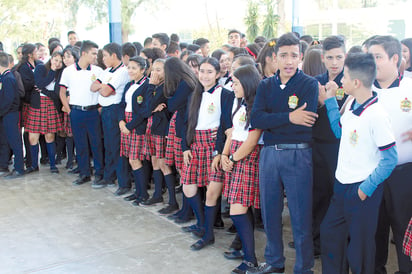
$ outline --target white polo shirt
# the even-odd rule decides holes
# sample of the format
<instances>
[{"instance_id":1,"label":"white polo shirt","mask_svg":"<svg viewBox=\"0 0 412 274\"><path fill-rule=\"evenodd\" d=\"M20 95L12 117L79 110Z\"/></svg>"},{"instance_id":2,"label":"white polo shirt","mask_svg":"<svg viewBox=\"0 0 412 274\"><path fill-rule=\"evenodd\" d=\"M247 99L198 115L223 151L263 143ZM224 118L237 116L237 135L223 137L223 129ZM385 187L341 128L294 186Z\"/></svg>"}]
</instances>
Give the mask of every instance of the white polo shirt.
<instances>
[{"instance_id":1,"label":"white polo shirt","mask_svg":"<svg viewBox=\"0 0 412 274\"><path fill-rule=\"evenodd\" d=\"M412 141L403 141L404 137L401 135L407 131L412 130L412 79L404 76L402 80L395 83L389 89L383 89L373 86L373 90L378 94L379 102L384 108L389 115L394 133L398 152L398 165L410 162L412 162Z\"/></svg>"},{"instance_id":2,"label":"white polo shirt","mask_svg":"<svg viewBox=\"0 0 412 274\"><path fill-rule=\"evenodd\" d=\"M113 104L119 104L121 101L125 86L129 81L129 77L128 72L126 67L121 63L118 67L114 68L108 68L101 73L97 80L101 83L109 86L115 93L109 96L105 97L99 94L98 101L101 106L109 106Z\"/></svg>"},{"instance_id":3,"label":"white polo shirt","mask_svg":"<svg viewBox=\"0 0 412 274\"><path fill-rule=\"evenodd\" d=\"M373 97L360 106L355 110L353 110L354 98L348 103L342 116L340 122L342 129L342 134L340 142L338 161L336 173L336 177L338 181L344 184L349 184L364 181L377 167L381 157L379 152L390 148L395 145L395 140L388 115L381 104L378 102L378 97Z\"/></svg>"},{"instance_id":4,"label":"white polo shirt","mask_svg":"<svg viewBox=\"0 0 412 274\"><path fill-rule=\"evenodd\" d=\"M235 99L233 104L232 113L233 118L232 119L233 128L232 135L232 140L243 142L248 138L249 132L253 130L250 124L250 122L248 128L245 129L247 117L247 111L246 106L242 102L240 107L236 112L236 110L238 106L238 101L239 100ZM262 134L258 142L258 144L263 144L263 134Z\"/></svg>"},{"instance_id":5,"label":"white polo shirt","mask_svg":"<svg viewBox=\"0 0 412 274\"><path fill-rule=\"evenodd\" d=\"M222 87L218 85L211 89L202 93L202 97L198 117L198 121L196 126L196 130L206 130L215 128L219 127L220 123L221 109L221 99Z\"/></svg>"},{"instance_id":6,"label":"white polo shirt","mask_svg":"<svg viewBox=\"0 0 412 274\"><path fill-rule=\"evenodd\" d=\"M91 84L96 81L99 76L103 70L99 66L89 65L87 69L83 70L79 67L78 63L76 63L64 69L62 75L60 82L60 86L62 86L70 90L70 105L86 106L97 105L98 103L98 93L90 91Z\"/></svg>"},{"instance_id":7,"label":"white polo shirt","mask_svg":"<svg viewBox=\"0 0 412 274\"><path fill-rule=\"evenodd\" d=\"M133 81L133 82L130 86L126 92L125 97L125 104L126 102L125 112L132 112L132 98L135 91L146 81L147 77L145 76L137 82Z\"/></svg>"}]
</instances>

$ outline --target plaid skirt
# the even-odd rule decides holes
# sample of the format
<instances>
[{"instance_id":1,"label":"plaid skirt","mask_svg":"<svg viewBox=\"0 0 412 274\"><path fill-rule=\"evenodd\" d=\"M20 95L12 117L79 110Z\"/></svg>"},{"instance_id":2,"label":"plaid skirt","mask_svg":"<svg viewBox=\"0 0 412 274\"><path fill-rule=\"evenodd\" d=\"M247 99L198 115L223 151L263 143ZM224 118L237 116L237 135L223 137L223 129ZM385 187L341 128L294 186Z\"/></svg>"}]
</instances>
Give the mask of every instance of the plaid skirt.
<instances>
[{"instance_id":1,"label":"plaid skirt","mask_svg":"<svg viewBox=\"0 0 412 274\"><path fill-rule=\"evenodd\" d=\"M27 131L33 133L38 133L42 134L51 133L56 133L63 130L61 117L58 113L55 107L53 102L50 98L45 96L40 96L40 108L38 109L30 107L29 109L27 118L25 126Z\"/></svg>"},{"instance_id":2,"label":"plaid skirt","mask_svg":"<svg viewBox=\"0 0 412 274\"><path fill-rule=\"evenodd\" d=\"M228 204L241 204L246 207L252 206L256 208L260 208L259 176L259 156L261 148L261 145L257 145L254 149L248 156L234 164L231 172L225 172L225 181L223 191L223 195L228 198ZM231 155L240 147L243 142L232 140L230 151Z\"/></svg>"},{"instance_id":3,"label":"plaid skirt","mask_svg":"<svg viewBox=\"0 0 412 274\"><path fill-rule=\"evenodd\" d=\"M136 134L135 129L131 130L129 134L127 135L121 132L120 155L128 158L134 160L145 160L146 158L144 154L142 152L144 144L144 134L138 135ZM130 122L132 119L132 113L130 112L125 112L126 123Z\"/></svg>"},{"instance_id":4,"label":"plaid skirt","mask_svg":"<svg viewBox=\"0 0 412 274\"><path fill-rule=\"evenodd\" d=\"M152 153L151 155L150 143L151 127L153 123L153 116L149 116L147 124L146 129L144 136L144 141L142 151L141 153L146 157L144 158L150 161Z\"/></svg>"},{"instance_id":5,"label":"plaid skirt","mask_svg":"<svg viewBox=\"0 0 412 274\"><path fill-rule=\"evenodd\" d=\"M168 166L172 166L174 165L178 170L182 170L183 166L183 154L181 150L181 138L177 137L176 134L176 129L175 124L176 122L177 110L172 117L169 124L169 130L166 142L165 157L165 162Z\"/></svg>"},{"instance_id":6,"label":"plaid skirt","mask_svg":"<svg viewBox=\"0 0 412 274\"><path fill-rule=\"evenodd\" d=\"M216 137L212 138L212 134L216 132L215 130L196 130L194 139L193 143L190 147L191 152L193 157L190 161L189 165L183 165L182 174L182 183L188 185L195 184L200 187L206 186L210 183L208 181L223 182L224 176L224 172L221 170L217 172L212 172L211 166L213 159L212 155L215 147L215 143Z\"/></svg>"},{"instance_id":7,"label":"plaid skirt","mask_svg":"<svg viewBox=\"0 0 412 274\"><path fill-rule=\"evenodd\" d=\"M22 103L21 118L21 125L22 127L26 127L27 121L30 105L30 104L24 102Z\"/></svg>"},{"instance_id":8,"label":"plaid skirt","mask_svg":"<svg viewBox=\"0 0 412 274\"><path fill-rule=\"evenodd\" d=\"M403 242L403 252L405 255L409 256L412 261L412 258L412 222L412 218L411 218L407 228L405 234Z\"/></svg>"},{"instance_id":9,"label":"plaid skirt","mask_svg":"<svg viewBox=\"0 0 412 274\"><path fill-rule=\"evenodd\" d=\"M73 136L72 131L70 117L68 113L64 112L63 115L63 129L65 133L69 136Z\"/></svg>"}]
</instances>

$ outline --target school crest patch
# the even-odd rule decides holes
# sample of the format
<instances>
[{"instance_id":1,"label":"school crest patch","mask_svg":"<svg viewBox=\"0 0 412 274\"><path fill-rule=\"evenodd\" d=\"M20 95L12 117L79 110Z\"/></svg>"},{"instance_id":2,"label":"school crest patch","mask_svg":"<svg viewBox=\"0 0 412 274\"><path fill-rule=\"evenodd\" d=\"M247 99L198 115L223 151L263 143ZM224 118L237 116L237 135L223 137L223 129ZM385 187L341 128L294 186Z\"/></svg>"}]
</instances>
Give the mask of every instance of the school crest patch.
<instances>
[{"instance_id":1,"label":"school crest patch","mask_svg":"<svg viewBox=\"0 0 412 274\"><path fill-rule=\"evenodd\" d=\"M137 97L137 102L138 104L142 104L143 100L143 95L142 97L141 95Z\"/></svg>"},{"instance_id":2,"label":"school crest patch","mask_svg":"<svg viewBox=\"0 0 412 274\"><path fill-rule=\"evenodd\" d=\"M299 100L299 99L294 93L291 97L290 95L288 102L289 108L294 109L297 107Z\"/></svg>"},{"instance_id":3,"label":"school crest patch","mask_svg":"<svg viewBox=\"0 0 412 274\"><path fill-rule=\"evenodd\" d=\"M343 88L339 88L338 90L337 88L336 95L337 100L342 100L344 97L345 93Z\"/></svg>"},{"instance_id":4,"label":"school crest patch","mask_svg":"<svg viewBox=\"0 0 412 274\"><path fill-rule=\"evenodd\" d=\"M95 74L92 74L91 78L91 82L92 80L93 82L97 80L97 78Z\"/></svg>"},{"instance_id":5,"label":"school crest patch","mask_svg":"<svg viewBox=\"0 0 412 274\"><path fill-rule=\"evenodd\" d=\"M352 131L354 132L351 132L350 137L350 141L349 139L350 143L354 146L357 145L359 136L356 130Z\"/></svg>"},{"instance_id":6,"label":"school crest patch","mask_svg":"<svg viewBox=\"0 0 412 274\"><path fill-rule=\"evenodd\" d=\"M239 124L241 125L245 125L246 121L246 112L243 112L239 117Z\"/></svg>"},{"instance_id":7,"label":"school crest patch","mask_svg":"<svg viewBox=\"0 0 412 274\"><path fill-rule=\"evenodd\" d=\"M405 98L405 99L401 101L400 107L403 112L410 112L412 107L412 105L411 101L407 98Z\"/></svg>"},{"instance_id":8,"label":"school crest patch","mask_svg":"<svg viewBox=\"0 0 412 274\"><path fill-rule=\"evenodd\" d=\"M208 107L207 110L209 114L211 114L215 112L216 108L212 102Z\"/></svg>"}]
</instances>

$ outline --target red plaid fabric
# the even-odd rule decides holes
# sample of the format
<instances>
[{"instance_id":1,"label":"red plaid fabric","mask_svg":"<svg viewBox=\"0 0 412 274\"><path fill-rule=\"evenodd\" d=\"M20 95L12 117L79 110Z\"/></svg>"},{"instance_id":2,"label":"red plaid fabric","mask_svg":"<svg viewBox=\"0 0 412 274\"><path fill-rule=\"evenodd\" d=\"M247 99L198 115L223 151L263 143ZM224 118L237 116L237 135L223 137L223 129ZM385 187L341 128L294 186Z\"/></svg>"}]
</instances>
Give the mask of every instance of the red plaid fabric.
<instances>
[{"instance_id":1,"label":"red plaid fabric","mask_svg":"<svg viewBox=\"0 0 412 274\"><path fill-rule=\"evenodd\" d=\"M45 96L40 96L40 109L37 109L30 107L28 113L26 125L27 132L44 134L49 133L56 133L63 130L61 118L56 109L53 102L50 98Z\"/></svg>"},{"instance_id":2,"label":"red plaid fabric","mask_svg":"<svg viewBox=\"0 0 412 274\"><path fill-rule=\"evenodd\" d=\"M176 164L175 159L175 145L176 139L175 141L176 136L176 132L175 125L176 122L177 110L173 115L170 121L169 126L169 130L168 135L166 140L165 161L165 162L168 166L172 166L175 165L177 169L181 169L181 164L180 167Z\"/></svg>"},{"instance_id":3,"label":"red plaid fabric","mask_svg":"<svg viewBox=\"0 0 412 274\"><path fill-rule=\"evenodd\" d=\"M22 103L21 118L21 123L22 127L26 127L27 121L30 105L30 104L24 102Z\"/></svg>"},{"instance_id":4,"label":"red plaid fabric","mask_svg":"<svg viewBox=\"0 0 412 274\"><path fill-rule=\"evenodd\" d=\"M209 177L212 173L211 170L211 166L213 159L213 151L215 147L215 143L216 137L212 137L212 133L217 132L210 130L196 130L194 140L190 147L191 152L193 157L188 165L183 165L182 174L182 183L187 185L196 184L200 187L207 186L209 182Z\"/></svg>"},{"instance_id":5,"label":"red plaid fabric","mask_svg":"<svg viewBox=\"0 0 412 274\"><path fill-rule=\"evenodd\" d=\"M223 195L228 198L228 204L241 204L246 207L252 206L256 208L260 208L259 175L259 157L261 146L257 145L253 151L248 156L234 164L232 171L225 173L225 180L223 192ZM242 142L238 141L232 140L230 151L231 155L241 146Z\"/></svg>"},{"instance_id":6,"label":"red plaid fabric","mask_svg":"<svg viewBox=\"0 0 412 274\"><path fill-rule=\"evenodd\" d=\"M64 112L63 115L63 129L68 136L72 136L73 135L72 132L70 117L68 113Z\"/></svg>"},{"instance_id":7,"label":"red plaid fabric","mask_svg":"<svg viewBox=\"0 0 412 274\"><path fill-rule=\"evenodd\" d=\"M150 134L149 138L148 139L148 143L149 153L151 156L155 156L157 159L161 159L165 158L166 140L167 139L163 136Z\"/></svg>"},{"instance_id":8,"label":"red plaid fabric","mask_svg":"<svg viewBox=\"0 0 412 274\"><path fill-rule=\"evenodd\" d=\"M121 133L120 156L124 156L133 160L144 160L146 159L144 154L142 154L142 151L144 143L144 135L138 135L136 134L134 129L133 128L128 135ZM125 112L126 123L132 120L132 113L130 112Z\"/></svg>"},{"instance_id":9,"label":"red plaid fabric","mask_svg":"<svg viewBox=\"0 0 412 274\"><path fill-rule=\"evenodd\" d=\"M144 142L141 154L145 155L145 156L147 160L150 160L151 158L152 153L151 152L150 143L151 127L153 123L153 116L150 116L147 123L146 130L144 137Z\"/></svg>"},{"instance_id":10,"label":"red plaid fabric","mask_svg":"<svg viewBox=\"0 0 412 274\"><path fill-rule=\"evenodd\" d=\"M412 218L411 218L407 228L405 234L403 242L403 251L405 255L409 256L412 261L412 258L412 222Z\"/></svg>"}]
</instances>

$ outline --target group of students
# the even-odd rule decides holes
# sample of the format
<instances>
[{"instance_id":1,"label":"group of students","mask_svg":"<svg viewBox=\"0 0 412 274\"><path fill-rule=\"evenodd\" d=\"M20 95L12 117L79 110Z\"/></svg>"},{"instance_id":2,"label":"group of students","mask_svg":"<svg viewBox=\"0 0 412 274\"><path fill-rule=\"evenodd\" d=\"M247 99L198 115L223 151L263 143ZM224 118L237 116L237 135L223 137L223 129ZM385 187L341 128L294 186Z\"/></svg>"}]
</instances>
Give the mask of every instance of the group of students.
<instances>
[{"instance_id":1,"label":"group of students","mask_svg":"<svg viewBox=\"0 0 412 274\"><path fill-rule=\"evenodd\" d=\"M411 273L410 238L404 236L412 215L412 185L407 182L412 173L412 66L411 61L412 39L398 40L390 36L375 36L366 40L362 46L353 47L347 55L343 36L331 36L321 41L309 41L295 33L287 33L276 39L259 38L248 44L241 32L232 29L228 34L228 44L209 55L209 40L201 38L188 45L179 42L176 36L158 33L145 41L145 49L138 43L106 44L99 53L98 45L90 41L77 42L74 31L68 34L72 44L64 48L56 41L52 41L49 60L45 63L39 61L36 44L23 44L21 60L14 68L8 54L0 52L0 134L3 141L0 151L1 164L8 168L11 152L14 156L14 170L3 178L15 178L38 171L39 138L44 135L51 172L56 173L56 136L64 137L67 148L68 168L77 160L79 176L72 184L79 185L89 182L94 171L93 189L118 184L115 195L131 194L123 198L135 205L149 206L163 202L163 186L167 187L169 202L159 213L184 224L194 212L196 224L181 228L199 238L190 248L197 251L215 242L213 228L220 217L222 193L230 206L229 213L236 230L236 236L225 258L243 260L231 273L285 273L282 234L282 213L286 196L290 213L294 241L288 245L296 249L295 273L313 273L314 258L321 256L323 273L381 273L386 273L390 227L397 252L399 273ZM265 263L259 265L255 254L254 229L260 214L266 235ZM183 186L183 205L179 211L175 187L177 181ZM27 134L25 170L21 126ZM149 198L148 187L153 178L154 194ZM135 185L134 193L130 194L132 181ZM99 54L103 63L97 66Z\"/></svg>"}]
</instances>

